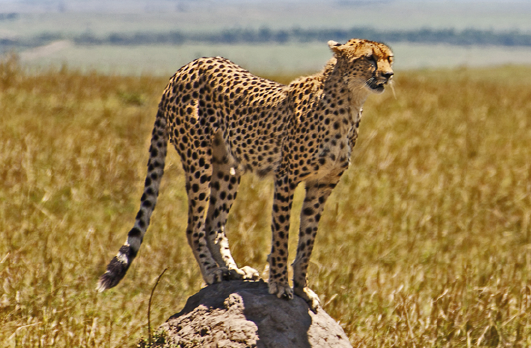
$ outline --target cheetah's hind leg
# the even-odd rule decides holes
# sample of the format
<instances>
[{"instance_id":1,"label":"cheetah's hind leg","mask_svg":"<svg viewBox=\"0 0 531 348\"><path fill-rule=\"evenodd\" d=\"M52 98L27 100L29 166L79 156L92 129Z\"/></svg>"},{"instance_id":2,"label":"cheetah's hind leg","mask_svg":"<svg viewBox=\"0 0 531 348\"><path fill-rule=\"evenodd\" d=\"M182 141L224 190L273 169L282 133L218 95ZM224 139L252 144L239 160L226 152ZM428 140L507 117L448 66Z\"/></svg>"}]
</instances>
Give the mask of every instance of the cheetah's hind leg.
<instances>
[{"instance_id":1,"label":"cheetah's hind leg","mask_svg":"<svg viewBox=\"0 0 531 348\"><path fill-rule=\"evenodd\" d=\"M238 268L231 254L229 247L229 243L225 233L225 226L228 214L237 195L241 174L237 169L235 164L228 152L219 132L214 136L213 145L212 162L213 170L210 189L210 201L206 221L207 241L210 252L217 263L224 272L224 279L229 280L237 279L252 280L259 280L259 273L253 268L246 266Z\"/></svg>"}]
</instances>

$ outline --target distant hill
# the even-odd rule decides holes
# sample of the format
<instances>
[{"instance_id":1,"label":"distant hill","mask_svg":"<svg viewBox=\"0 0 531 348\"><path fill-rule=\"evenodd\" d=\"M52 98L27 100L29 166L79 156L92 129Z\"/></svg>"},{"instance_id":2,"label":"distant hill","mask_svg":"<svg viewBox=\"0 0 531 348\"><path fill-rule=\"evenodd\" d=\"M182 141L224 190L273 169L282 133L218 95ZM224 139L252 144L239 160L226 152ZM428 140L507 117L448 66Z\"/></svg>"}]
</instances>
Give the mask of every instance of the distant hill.
<instances>
[{"instance_id":1,"label":"distant hill","mask_svg":"<svg viewBox=\"0 0 531 348\"><path fill-rule=\"evenodd\" d=\"M514 31L496 32L492 30L464 29L460 31L453 29L435 29L401 30L381 30L356 27L349 29L332 28L328 29L305 29L299 28L274 30L264 27L260 29L228 29L216 32L198 33L189 33L178 31L159 33L140 32L134 33L112 33L103 37L98 37L87 33L74 37L75 44L88 45L106 44L121 45L174 44L181 44L189 42L202 43L222 43L226 44L237 43L278 43L324 41L332 39L341 42L356 37L393 43L401 42L416 43L464 45L527 46L531 46L531 34Z\"/></svg>"},{"instance_id":2,"label":"distant hill","mask_svg":"<svg viewBox=\"0 0 531 348\"><path fill-rule=\"evenodd\" d=\"M46 45L59 40L71 40L77 45L117 45L126 46L160 44L178 45L189 43L226 44L254 44L277 43L283 44L313 42L325 42L332 39L341 42L356 37L385 42L392 44L397 43L448 44L452 45L499 46L514 46L531 47L531 34L515 31L498 32L490 30L467 29L463 30L447 29L383 30L356 27L349 29L332 28L326 29L304 29L300 28L284 29L272 29L264 27L258 29L240 29L236 28L210 32L189 32L179 31L157 32L116 32L103 35L98 35L87 33L72 35L46 32L28 37L8 36L0 37L0 52L20 48L29 48Z\"/></svg>"}]
</instances>

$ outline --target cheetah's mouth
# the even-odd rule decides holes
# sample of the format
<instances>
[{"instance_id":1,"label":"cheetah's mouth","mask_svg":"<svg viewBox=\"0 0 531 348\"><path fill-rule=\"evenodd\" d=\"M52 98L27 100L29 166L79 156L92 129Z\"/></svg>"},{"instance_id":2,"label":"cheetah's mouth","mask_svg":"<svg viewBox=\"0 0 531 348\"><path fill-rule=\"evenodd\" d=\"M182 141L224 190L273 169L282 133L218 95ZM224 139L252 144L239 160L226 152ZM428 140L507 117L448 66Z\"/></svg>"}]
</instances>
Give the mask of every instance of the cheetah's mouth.
<instances>
[{"instance_id":1,"label":"cheetah's mouth","mask_svg":"<svg viewBox=\"0 0 531 348\"><path fill-rule=\"evenodd\" d=\"M372 77L367 80L366 84L369 88L375 92L380 93L384 91L385 85L387 83L383 82L378 82L376 78L377 77Z\"/></svg>"}]
</instances>

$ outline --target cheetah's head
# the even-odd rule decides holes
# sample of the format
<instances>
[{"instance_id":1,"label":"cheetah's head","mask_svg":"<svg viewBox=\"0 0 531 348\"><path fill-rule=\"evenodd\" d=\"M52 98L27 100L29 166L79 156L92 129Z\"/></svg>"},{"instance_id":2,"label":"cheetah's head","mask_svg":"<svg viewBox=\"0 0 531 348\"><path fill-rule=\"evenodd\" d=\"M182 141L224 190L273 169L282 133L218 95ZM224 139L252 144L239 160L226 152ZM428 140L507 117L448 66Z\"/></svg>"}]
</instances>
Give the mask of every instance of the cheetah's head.
<instances>
[{"instance_id":1,"label":"cheetah's head","mask_svg":"<svg viewBox=\"0 0 531 348\"><path fill-rule=\"evenodd\" d=\"M389 47L384 44L367 40L355 39L351 39L346 44L341 44L334 41L329 41L328 44L333 52L337 62L337 66L341 71L344 81L352 92L358 89L365 89L374 93L382 93L386 84L390 81L394 73L392 69L393 59L393 54Z\"/></svg>"}]
</instances>

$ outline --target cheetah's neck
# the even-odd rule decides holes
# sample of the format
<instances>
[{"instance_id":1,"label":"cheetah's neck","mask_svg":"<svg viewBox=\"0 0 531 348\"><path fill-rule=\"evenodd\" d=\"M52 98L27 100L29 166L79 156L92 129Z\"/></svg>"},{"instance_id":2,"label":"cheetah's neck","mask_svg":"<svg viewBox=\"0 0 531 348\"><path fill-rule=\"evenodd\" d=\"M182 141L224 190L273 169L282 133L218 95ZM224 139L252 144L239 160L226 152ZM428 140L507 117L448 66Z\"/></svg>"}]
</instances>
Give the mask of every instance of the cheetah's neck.
<instances>
[{"instance_id":1,"label":"cheetah's neck","mask_svg":"<svg viewBox=\"0 0 531 348\"><path fill-rule=\"evenodd\" d=\"M337 61L335 56L328 61L323 70L319 73L317 77L323 85L323 89L329 94L336 95L338 100L342 99L349 109L349 120L352 125L358 122L362 111L363 105L370 93L364 88L356 88L350 89L343 80L342 71L337 65Z\"/></svg>"}]
</instances>

